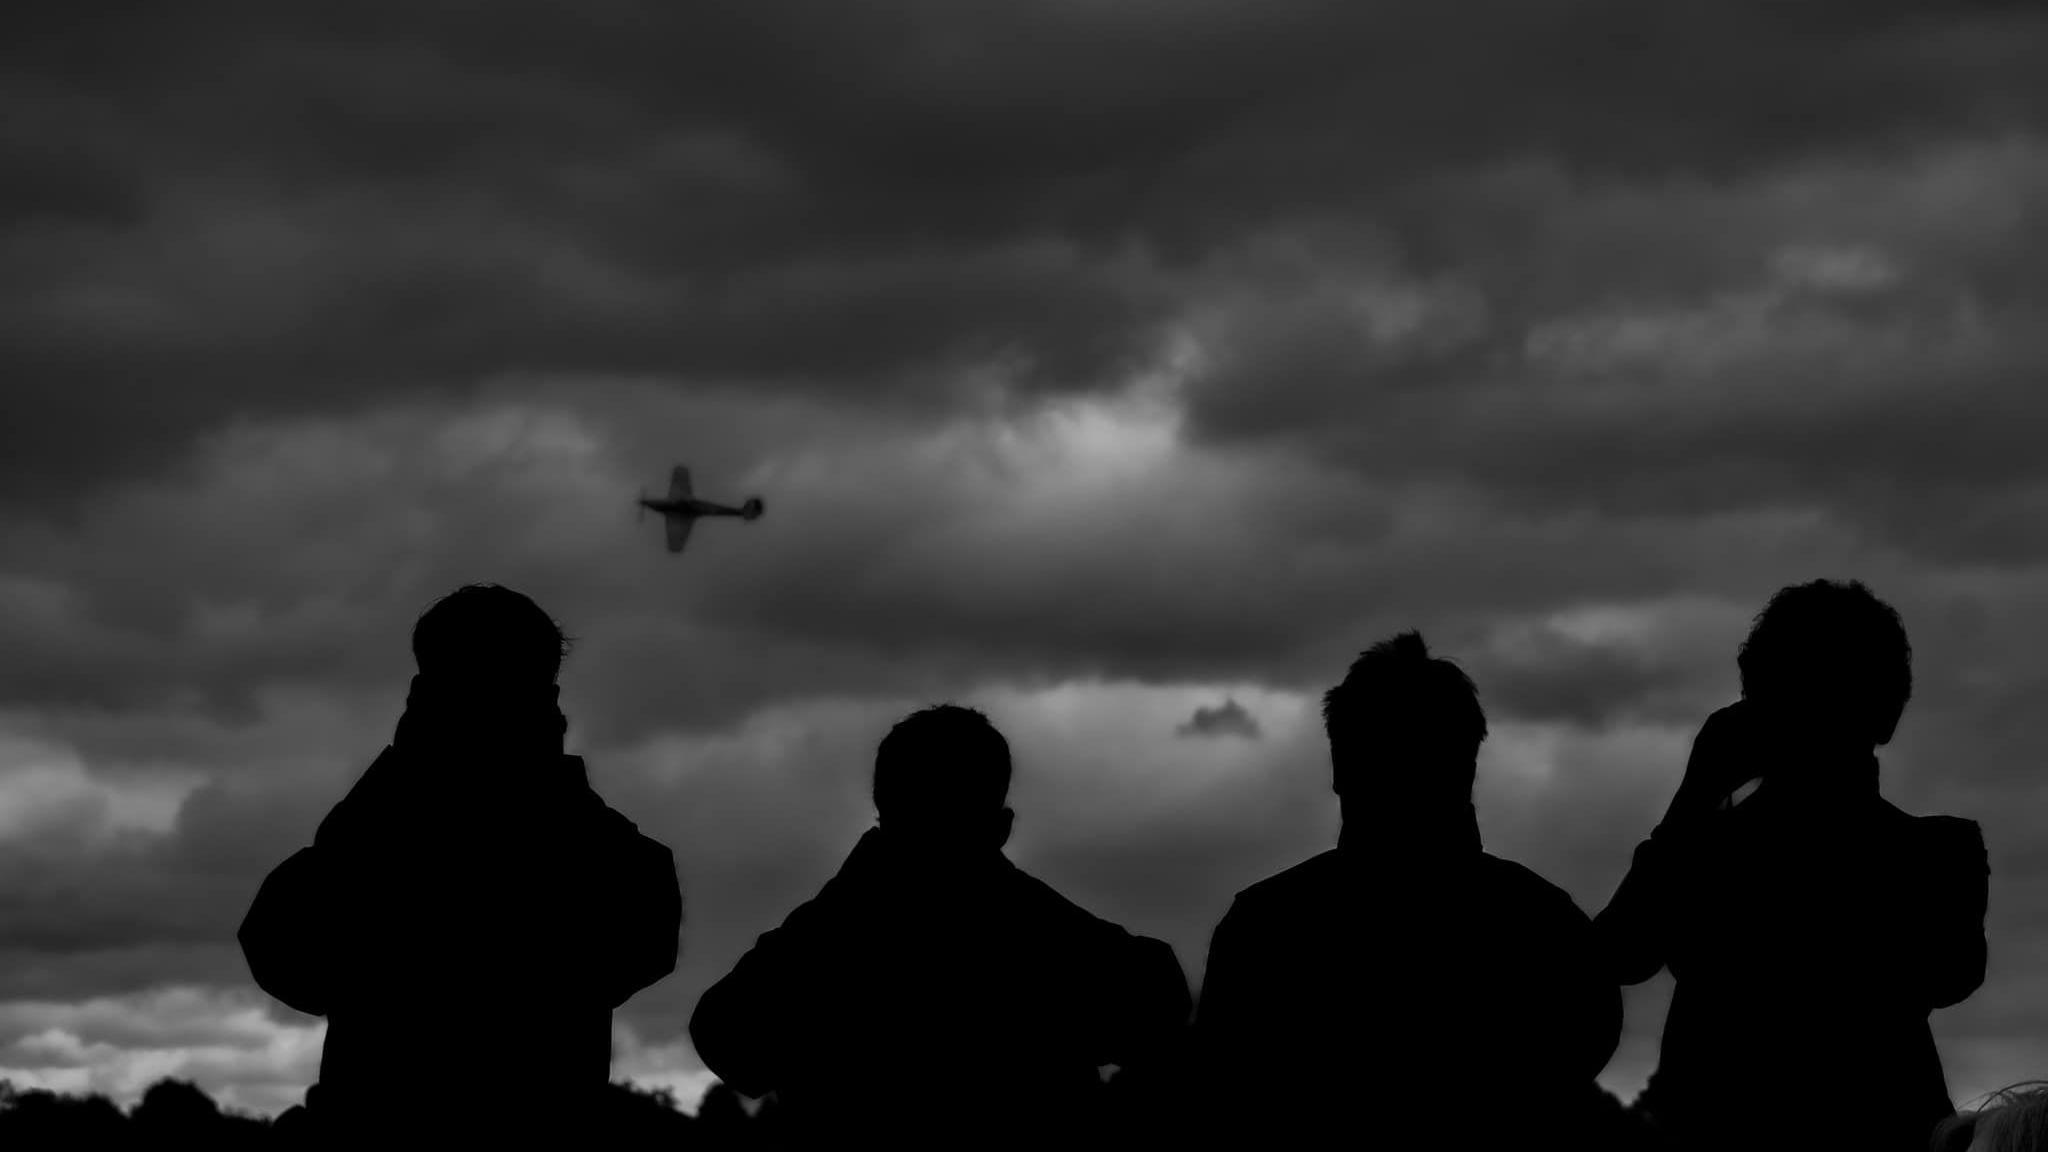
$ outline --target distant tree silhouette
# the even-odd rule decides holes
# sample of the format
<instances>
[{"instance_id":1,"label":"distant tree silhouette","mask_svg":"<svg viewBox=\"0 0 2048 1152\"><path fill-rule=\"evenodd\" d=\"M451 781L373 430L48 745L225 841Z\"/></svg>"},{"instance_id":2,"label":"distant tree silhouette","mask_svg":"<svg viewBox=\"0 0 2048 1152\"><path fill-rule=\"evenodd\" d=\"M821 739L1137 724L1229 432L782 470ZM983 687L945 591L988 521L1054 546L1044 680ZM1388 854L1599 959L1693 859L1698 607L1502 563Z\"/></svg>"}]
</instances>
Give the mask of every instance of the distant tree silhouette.
<instances>
[{"instance_id":1,"label":"distant tree silhouette","mask_svg":"<svg viewBox=\"0 0 2048 1152\"><path fill-rule=\"evenodd\" d=\"M1583 1147L1589 1152L1651 1152L1653 1135L1645 1117L1597 1084L1587 1085L1586 1103L1581 1113L1587 1124Z\"/></svg>"},{"instance_id":2,"label":"distant tree silhouette","mask_svg":"<svg viewBox=\"0 0 2048 1152\"><path fill-rule=\"evenodd\" d=\"M158 1148L255 1149L297 1145L282 1144L268 1120L221 1109L213 1097L188 1080L167 1079L151 1084L133 1110L125 1114L113 1101L101 1094L71 1095L40 1089L20 1089L0 1080L0 1148Z\"/></svg>"},{"instance_id":3,"label":"distant tree silhouette","mask_svg":"<svg viewBox=\"0 0 2048 1152\"><path fill-rule=\"evenodd\" d=\"M150 1086L134 1108L125 1113L105 1095L75 1095L15 1087L0 1079L0 1149L228 1149L324 1149L335 1146L316 1125L291 1121L294 1112L311 1120L303 1107L269 1120L222 1109L210 1095L186 1080L164 1080ZM682 1110L672 1090L612 1080L603 1095L603 1103L576 1137L591 1148L672 1149L682 1152L732 1152L813 1146L789 1142L778 1116L779 1104L773 1095L751 1101L723 1083L713 1083L694 1116ZM1146 1095L1143 1112L1106 1111L1108 1125L1071 1126L1068 1133L1081 1147L1143 1147L1156 1143L1156 1100ZM1641 1118L1605 1092L1594 1107L1610 1123L1594 1128L1574 1152L1648 1152L1655 1147ZM1263 1096L1252 1103L1252 1111L1280 1120L1307 1105L1290 1096ZM488 1100L453 1098L444 1101L448 1129L462 1129L464 1111L492 1107ZM1197 1101L1185 1130L1200 1136L1212 1110ZM1106 1087L1114 1101L1120 1079L1125 1090L1150 1086L1150 1080L1112 1077ZM923 1085L907 1076L894 1091L900 1097L918 1099ZM409 1146L410 1133L393 1131L389 1137L401 1146Z\"/></svg>"},{"instance_id":4,"label":"distant tree silhouette","mask_svg":"<svg viewBox=\"0 0 2048 1152\"><path fill-rule=\"evenodd\" d=\"M649 1088L614 1080L609 1086L602 1112L603 1136L612 1146L626 1147L664 1148L681 1147L696 1148L705 1146L698 1136L698 1126L689 1115L681 1111L672 1092L664 1088Z\"/></svg>"},{"instance_id":5,"label":"distant tree silhouette","mask_svg":"<svg viewBox=\"0 0 2048 1152\"><path fill-rule=\"evenodd\" d=\"M0 1081L0 1148L95 1147L118 1145L128 1135L128 1118L111 1100L98 1094L80 1096L58 1093L42 1089L21 1089Z\"/></svg>"},{"instance_id":6,"label":"distant tree silhouette","mask_svg":"<svg viewBox=\"0 0 2048 1152\"><path fill-rule=\"evenodd\" d=\"M155 1083L146 1090L130 1117L137 1123L166 1130L186 1130L199 1128L219 1120L223 1113L214 1098L192 1082L178 1079L165 1079Z\"/></svg>"},{"instance_id":7,"label":"distant tree silhouette","mask_svg":"<svg viewBox=\"0 0 2048 1152\"><path fill-rule=\"evenodd\" d=\"M148 1087L130 1117L131 1134L146 1145L166 1147L243 1148L270 1147L271 1125L255 1117L224 1111L211 1095L190 1081L165 1078Z\"/></svg>"},{"instance_id":8,"label":"distant tree silhouette","mask_svg":"<svg viewBox=\"0 0 2048 1152\"><path fill-rule=\"evenodd\" d=\"M740 1095L728 1085L722 1082L715 1082L707 1091L699 1106L697 1116L698 1122L709 1128L734 1128L747 1122L748 1114Z\"/></svg>"},{"instance_id":9,"label":"distant tree silhouette","mask_svg":"<svg viewBox=\"0 0 2048 1152\"><path fill-rule=\"evenodd\" d=\"M750 1104L724 1082L714 1083L699 1103L695 1116L683 1112L673 1092L665 1088L650 1088L614 1081L605 1114L604 1138L610 1146L679 1147L717 1152L730 1149L779 1148L773 1097Z\"/></svg>"},{"instance_id":10,"label":"distant tree silhouette","mask_svg":"<svg viewBox=\"0 0 2048 1152\"><path fill-rule=\"evenodd\" d=\"M104 1094L66 1094L0 1081L0 1148L8 1152L53 1149L322 1149L338 1146L302 1106L271 1120L223 1109L212 1096L188 1080L166 1079L150 1085L135 1106L126 1112ZM602 1104L574 1134L593 1148L675 1149L692 1152L777 1148L774 1100L747 1103L727 1085L714 1084L694 1117L682 1110L672 1090L613 1080L602 1095ZM435 1128L446 1131L487 1130L497 1122L494 1101L452 1094L442 1102ZM414 1132L393 1130L387 1136L400 1146L411 1146Z\"/></svg>"},{"instance_id":11,"label":"distant tree silhouette","mask_svg":"<svg viewBox=\"0 0 2048 1152\"><path fill-rule=\"evenodd\" d=\"M701 1147L714 1148L732 1148L749 1146L753 1120L740 1094L722 1081L712 1085L700 1102L695 1118L697 1138Z\"/></svg>"}]
</instances>

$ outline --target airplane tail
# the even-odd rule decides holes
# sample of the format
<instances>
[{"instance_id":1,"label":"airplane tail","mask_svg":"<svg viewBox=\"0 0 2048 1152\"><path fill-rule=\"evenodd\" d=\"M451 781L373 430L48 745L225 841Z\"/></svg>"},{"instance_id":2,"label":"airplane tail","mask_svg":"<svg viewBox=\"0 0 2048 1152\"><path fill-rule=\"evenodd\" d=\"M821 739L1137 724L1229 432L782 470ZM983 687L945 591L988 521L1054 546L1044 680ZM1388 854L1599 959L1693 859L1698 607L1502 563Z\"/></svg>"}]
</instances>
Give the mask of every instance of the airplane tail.
<instances>
[{"instance_id":1,"label":"airplane tail","mask_svg":"<svg viewBox=\"0 0 2048 1152\"><path fill-rule=\"evenodd\" d=\"M742 504L742 514L743 518L750 521L759 518L765 510L764 502L758 497L751 497Z\"/></svg>"}]
</instances>

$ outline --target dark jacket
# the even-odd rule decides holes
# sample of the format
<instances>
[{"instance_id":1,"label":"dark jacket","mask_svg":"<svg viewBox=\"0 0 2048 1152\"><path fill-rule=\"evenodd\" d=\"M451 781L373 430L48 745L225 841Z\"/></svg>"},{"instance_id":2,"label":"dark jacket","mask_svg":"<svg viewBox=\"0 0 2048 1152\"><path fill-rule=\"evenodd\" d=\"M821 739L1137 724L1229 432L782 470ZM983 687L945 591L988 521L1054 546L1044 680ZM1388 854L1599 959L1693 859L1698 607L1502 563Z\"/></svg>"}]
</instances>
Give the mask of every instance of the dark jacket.
<instances>
[{"instance_id":1,"label":"dark jacket","mask_svg":"<svg viewBox=\"0 0 2048 1152\"><path fill-rule=\"evenodd\" d=\"M1874 759L1853 793L1822 809L1782 801L1767 786L1748 801L1689 825L1663 825L1636 850L1632 869L1597 923L1613 972L1625 984L1647 980L1668 965L1676 981L1657 1070L1643 1105L1672 1137L1703 1147L1834 1147L1920 1151L1951 1104L1927 1019L1930 1011L1965 999L1984 978L1988 865L1980 829L1966 819L1908 816L1877 795Z\"/></svg>"},{"instance_id":2,"label":"dark jacket","mask_svg":"<svg viewBox=\"0 0 2048 1152\"><path fill-rule=\"evenodd\" d=\"M671 852L607 806L589 786L581 759L557 754L492 766L492 772L456 771L399 743L385 750L323 822L312 845L287 859L265 881L239 932L244 952L258 985L293 1008L329 1019L315 1110L331 1119L379 1125L431 1123L437 1117L578 1115L609 1081L612 1009L674 969L682 901Z\"/></svg>"},{"instance_id":3,"label":"dark jacket","mask_svg":"<svg viewBox=\"0 0 2048 1152\"><path fill-rule=\"evenodd\" d=\"M691 1022L691 1036L707 1067L743 1094L775 1092L798 1141L827 1136L842 1147L873 1139L885 1146L1037 1146L1050 1137L1087 1139L1101 1095L1101 1066L1142 1064L1169 1049L1184 1026L1191 1003L1184 975L1166 943L1132 934L1079 908L992 850L982 859L939 871L896 854L881 830L868 832L820 893L759 939L730 974L705 992Z\"/></svg>"},{"instance_id":4,"label":"dark jacket","mask_svg":"<svg viewBox=\"0 0 2048 1152\"><path fill-rule=\"evenodd\" d=\"M1475 827L1424 851L1387 849L1348 827L1339 847L1243 890L1214 932L1196 1023L1198 1067L1206 1071L1209 1091L1191 1105L1239 1140L1276 1140L1293 1147L1327 1134L1359 1147L1589 1147L1584 1133L1601 1098L1594 1080L1618 1043L1621 1013L1619 990L1598 967L1588 919L1564 892L1524 867L1482 852Z\"/></svg>"}]
</instances>

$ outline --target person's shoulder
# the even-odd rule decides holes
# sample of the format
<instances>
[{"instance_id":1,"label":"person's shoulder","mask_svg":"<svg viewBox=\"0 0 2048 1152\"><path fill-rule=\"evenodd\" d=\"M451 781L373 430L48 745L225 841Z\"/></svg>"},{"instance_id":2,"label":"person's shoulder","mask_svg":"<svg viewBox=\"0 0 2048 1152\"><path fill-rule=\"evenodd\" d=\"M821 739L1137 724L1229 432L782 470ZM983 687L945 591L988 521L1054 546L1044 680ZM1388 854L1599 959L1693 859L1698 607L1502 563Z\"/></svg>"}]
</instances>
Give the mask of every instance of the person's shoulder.
<instances>
[{"instance_id":1,"label":"person's shoulder","mask_svg":"<svg viewBox=\"0 0 2048 1152\"><path fill-rule=\"evenodd\" d=\"M1981 826L1975 820L1944 814L1917 816L1904 816L1905 825L1923 846L1931 851L1963 857L1981 858L1986 855L1986 846Z\"/></svg>"},{"instance_id":2,"label":"person's shoulder","mask_svg":"<svg viewBox=\"0 0 2048 1152\"><path fill-rule=\"evenodd\" d=\"M563 753L541 779L545 782L532 794L535 801L552 808L556 816L608 835L629 836L641 833L638 825L606 800L591 782L587 765L582 756Z\"/></svg>"},{"instance_id":3,"label":"person's shoulder","mask_svg":"<svg viewBox=\"0 0 2048 1152\"><path fill-rule=\"evenodd\" d=\"M1164 943L1137 934L1093 912L1041 879L1012 865L1008 872L1014 907L1030 925L1050 938L1072 942L1083 941L1106 946L1147 946Z\"/></svg>"},{"instance_id":4,"label":"person's shoulder","mask_svg":"<svg viewBox=\"0 0 2048 1152\"><path fill-rule=\"evenodd\" d=\"M1945 814L1930 814L1907 817L1918 832L1925 836L1967 840L1982 840L1981 826L1976 820Z\"/></svg>"},{"instance_id":5,"label":"person's shoulder","mask_svg":"<svg viewBox=\"0 0 2048 1152\"><path fill-rule=\"evenodd\" d=\"M1022 913L1020 926L1025 931L1042 976L1057 981L1073 981L1072 987L1118 988L1135 993L1177 988L1184 1001L1187 997L1186 974L1172 945L1164 940L1138 933L1092 912L1042 880L1015 868L1010 882L1017 901L1014 910ZM1184 1014L1190 1006L1185 1001L1178 1010Z\"/></svg>"},{"instance_id":6,"label":"person's shoulder","mask_svg":"<svg viewBox=\"0 0 2048 1152\"><path fill-rule=\"evenodd\" d=\"M1477 867L1481 875L1490 882L1529 889L1562 891L1553 883L1526 865L1515 860L1482 851L1478 855Z\"/></svg>"},{"instance_id":7,"label":"person's shoulder","mask_svg":"<svg viewBox=\"0 0 2048 1152\"><path fill-rule=\"evenodd\" d=\"M317 826L314 839L315 845L329 845L356 832L359 826L382 816L403 793L405 770L404 757L395 746L387 745L358 776L344 795L329 810Z\"/></svg>"},{"instance_id":8,"label":"person's shoulder","mask_svg":"<svg viewBox=\"0 0 2048 1152\"><path fill-rule=\"evenodd\" d=\"M1118 927L1095 914L1045 881L1012 863L1003 870L1013 900L1027 915L1072 926Z\"/></svg>"},{"instance_id":9,"label":"person's shoulder","mask_svg":"<svg viewBox=\"0 0 2048 1152\"><path fill-rule=\"evenodd\" d=\"M1339 850L1331 849L1256 882L1241 890L1233 901L1232 912L1256 914L1267 909L1291 905L1305 898L1319 895L1342 881L1343 867Z\"/></svg>"},{"instance_id":10,"label":"person's shoulder","mask_svg":"<svg viewBox=\"0 0 2048 1152\"><path fill-rule=\"evenodd\" d=\"M1989 870L1988 853L1981 826L1975 820L1944 814L1916 815L1907 813L1889 800L1879 799L1878 808L1882 831L1876 842L1881 849L1915 868Z\"/></svg>"},{"instance_id":11,"label":"person's shoulder","mask_svg":"<svg viewBox=\"0 0 2048 1152\"><path fill-rule=\"evenodd\" d=\"M1563 888L1521 863L1482 851L1478 871L1481 882L1493 891L1496 897L1548 912L1584 918L1586 914Z\"/></svg>"},{"instance_id":12,"label":"person's shoulder","mask_svg":"<svg viewBox=\"0 0 2048 1152\"><path fill-rule=\"evenodd\" d=\"M1881 797L1876 801L1879 818L1890 828L1902 834L1926 840L1957 842L1982 841L1981 826L1975 820L1944 814L1917 815L1906 811L1890 800Z\"/></svg>"}]
</instances>

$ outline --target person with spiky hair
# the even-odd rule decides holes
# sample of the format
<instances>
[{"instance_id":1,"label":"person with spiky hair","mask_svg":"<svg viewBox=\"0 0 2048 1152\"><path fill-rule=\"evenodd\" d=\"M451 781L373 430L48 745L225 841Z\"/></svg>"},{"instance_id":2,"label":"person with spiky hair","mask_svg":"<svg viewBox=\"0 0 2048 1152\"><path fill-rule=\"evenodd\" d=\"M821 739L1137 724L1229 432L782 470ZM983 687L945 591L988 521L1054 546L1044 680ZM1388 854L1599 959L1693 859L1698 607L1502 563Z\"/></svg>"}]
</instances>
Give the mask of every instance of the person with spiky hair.
<instances>
[{"instance_id":1,"label":"person with spiky hair","mask_svg":"<svg viewBox=\"0 0 2048 1152\"><path fill-rule=\"evenodd\" d=\"M1073 1141L1086 1148L1114 1142L1102 1071L1136 1075L1172 1053L1191 1007L1186 979L1170 947L1094 916L1009 861L1002 852L1015 815L1005 804L1012 771L1008 742L980 711L942 704L907 716L882 739L874 761L873 796L878 818L823 889L760 939L729 974L703 994L689 1028L705 1066L744 1095L774 1094L796 1147L1043 1148Z\"/></svg>"},{"instance_id":2,"label":"person with spiky hair","mask_svg":"<svg viewBox=\"0 0 2048 1152\"><path fill-rule=\"evenodd\" d=\"M1609 969L1623 984L1640 983L1668 967L1676 981L1656 1071L1639 1104L1669 1141L1683 1149L1853 1148L1861 1152L1921 1152L1952 1106L1927 1017L1968 997L1984 979L1988 863L1978 825L1949 816L1909 816L1880 795L1877 749L1893 739L1911 693L1911 647L1900 615L1861 583L1818 580L1779 590L1757 617L1737 656L1742 698L1710 715L1695 739L1684 775L1661 823L1637 849L1629 873L1596 923Z\"/></svg>"},{"instance_id":3,"label":"person with spiky hair","mask_svg":"<svg viewBox=\"0 0 2048 1152\"><path fill-rule=\"evenodd\" d=\"M1951 1116L1937 1126L1931 1152L2048 1152L2048 1081L2035 1080L2014 1084L1988 1095L1977 1108Z\"/></svg>"},{"instance_id":4,"label":"person with spiky hair","mask_svg":"<svg viewBox=\"0 0 2048 1152\"><path fill-rule=\"evenodd\" d=\"M1319 1147L1337 1135L1365 1147L1600 1148L1613 1109L1594 1080L1618 1043L1621 1009L1618 987L1597 966L1589 920L1566 893L1527 868L1484 851L1471 795L1487 722L1474 683L1455 663L1431 655L1420 633L1407 631L1370 647L1324 697L1323 713L1343 822L1337 847L1241 891L1214 932L1196 1018L1198 1101L1237 1146Z\"/></svg>"},{"instance_id":5,"label":"person with spiky hair","mask_svg":"<svg viewBox=\"0 0 2048 1152\"><path fill-rule=\"evenodd\" d=\"M319 1079L297 1124L338 1146L361 1147L373 1140L490 1142L509 1134L544 1141L564 1139L600 1115L610 1071L612 1009L673 970L679 950L681 895L672 853L606 804L589 784L581 758L565 754L556 679L568 646L560 628L531 598L496 585L469 585L441 599L423 613L412 635L418 671L391 743L322 822L312 842L269 874L242 924L239 939L257 984L286 1005L329 1021Z\"/></svg>"}]
</instances>

